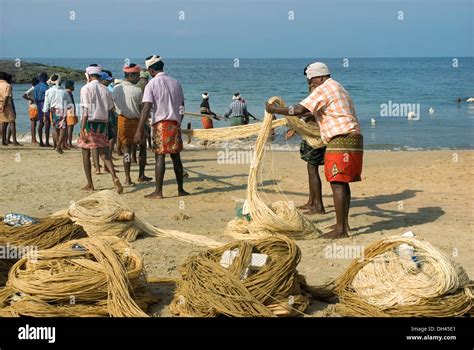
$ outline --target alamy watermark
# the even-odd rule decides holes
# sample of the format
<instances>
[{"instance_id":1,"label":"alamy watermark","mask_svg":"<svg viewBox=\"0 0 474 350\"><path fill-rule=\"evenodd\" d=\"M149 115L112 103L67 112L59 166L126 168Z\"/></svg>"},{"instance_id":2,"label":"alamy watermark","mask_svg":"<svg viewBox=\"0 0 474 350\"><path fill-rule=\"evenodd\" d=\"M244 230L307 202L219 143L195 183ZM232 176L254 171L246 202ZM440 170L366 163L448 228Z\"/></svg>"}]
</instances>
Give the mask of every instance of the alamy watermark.
<instances>
[{"instance_id":1,"label":"alamy watermark","mask_svg":"<svg viewBox=\"0 0 474 350\"><path fill-rule=\"evenodd\" d=\"M393 102L389 99L388 103L382 103L380 106L380 117L405 117L409 119L416 120L420 119L420 112L421 108L419 103L399 103Z\"/></svg>"},{"instance_id":2,"label":"alamy watermark","mask_svg":"<svg viewBox=\"0 0 474 350\"><path fill-rule=\"evenodd\" d=\"M364 256L364 245L339 245L334 243L331 245L329 245L324 248L324 259L356 259L363 260Z\"/></svg>"},{"instance_id":3,"label":"alamy watermark","mask_svg":"<svg viewBox=\"0 0 474 350\"><path fill-rule=\"evenodd\" d=\"M253 164L255 160L255 154L253 150L232 150L226 147L225 149L217 152L217 164Z\"/></svg>"},{"instance_id":4,"label":"alamy watermark","mask_svg":"<svg viewBox=\"0 0 474 350\"><path fill-rule=\"evenodd\" d=\"M16 259L14 260L20 259L23 257L28 256L32 262L36 262L38 258L38 246L21 246L11 245L8 243L5 245L0 245L0 259Z\"/></svg>"}]
</instances>

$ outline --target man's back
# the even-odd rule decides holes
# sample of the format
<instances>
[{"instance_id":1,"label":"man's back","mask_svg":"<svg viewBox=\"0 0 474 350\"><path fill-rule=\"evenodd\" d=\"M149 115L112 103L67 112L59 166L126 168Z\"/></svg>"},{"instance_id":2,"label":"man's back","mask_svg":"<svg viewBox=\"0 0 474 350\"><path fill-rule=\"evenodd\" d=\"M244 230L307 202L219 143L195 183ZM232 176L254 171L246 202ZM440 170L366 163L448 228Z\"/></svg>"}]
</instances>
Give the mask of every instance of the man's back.
<instances>
[{"instance_id":1,"label":"man's back","mask_svg":"<svg viewBox=\"0 0 474 350\"><path fill-rule=\"evenodd\" d=\"M152 103L154 106L155 112L152 119L152 124L164 120L172 120L181 123L182 115L182 109L184 106L184 97L182 88L178 81L162 72L160 72L152 79L149 82L146 86L144 91L143 102L146 103Z\"/></svg>"},{"instance_id":2,"label":"man's back","mask_svg":"<svg viewBox=\"0 0 474 350\"><path fill-rule=\"evenodd\" d=\"M112 95L104 85L100 84L98 80L93 80L82 87L80 92L81 102L81 107L86 110L88 117L88 121L93 121L108 122L108 111L112 109L114 106Z\"/></svg>"},{"instance_id":3,"label":"man's back","mask_svg":"<svg viewBox=\"0 0 474 350\"><path fill-rule=\"evenodd\" d=\"M137 86L127 81L125 81L120 84L115 86L113 92L113 97L116 109L116 111L118 114L128 118L138 118L140 114L140 106L142 102L143 97L143 93L141 89Z\"/></svg>"}]
</instances>

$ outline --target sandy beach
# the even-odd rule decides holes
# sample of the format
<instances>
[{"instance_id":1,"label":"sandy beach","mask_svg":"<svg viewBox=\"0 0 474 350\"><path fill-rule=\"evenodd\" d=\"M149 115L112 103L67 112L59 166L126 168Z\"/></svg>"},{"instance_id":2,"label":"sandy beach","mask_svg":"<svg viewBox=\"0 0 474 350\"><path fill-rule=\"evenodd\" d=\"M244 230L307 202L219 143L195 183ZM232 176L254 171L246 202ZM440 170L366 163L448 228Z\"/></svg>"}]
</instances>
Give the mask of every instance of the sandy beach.
<instances>
[{"instance_id":1,"label":"sandy beach","mask_svg":"<svg viewBox=\"0 0 474 350\"><path fill-rule=\"evenodd\" d=\"M349 264L352 257L337 255L328 258L328 252L337 252L337 248L350 246L360 249L383 237L401 234L409 230L428 241L462 265L473 280L474 276L474 248L472 243L474 204L474 191L472 179L474 172L474 150L456 151L366 152L364 156L363 182L352 184L352 201L350 215L351 236L345 239L333 240L311 238L297 241L302 250L302 260L298 268L310 285L320 285L337 277ZM154 183L125 187L123 198L138 214L157 227L178 230L208 236L223 242L229 242L233 239L223 234L227 222L233 218L237 207L245 197L245 193L249 164L235 164L219 161L219 149L186 149L182 154L183 164L189 175L184 188L193 195L179 198L170 160L168 160L164 191L166 198L161 200L150 200L142 197L153 189ZM71 200L76 200L88 195L79 189L86 184L79 148L60 155L50 149L43 149L26 144L22 147L4 147L0 149L0 214L15 212L37 217L42 217L67 207ZM262 179L264 194L268 201L285 200L294 201L295 205L304 204L307 198L307 183L306 164L300 158L298 152L267 151ZM131 243L143 256L148 275L154 277L179 277L178 268L188 256L204 249L169 239L145 237ZM336 220L329 184L323 179L323 195L327 214L310 216L315 224L323 231ZM331 306L313 301L307 313L318 316L331 315ZM94 175L96 190L113 189L110 175ZM149 151L147 175L154 177L154 159ZM120 160L114 162L118 169L120 180L124 179L123 166ZM170 291L164 291L162 306L171 300ZM159 307L156 311L163 316L170 315L166 307ZM132 168L132 179L136 180L138 168L135 164Z\"/></svg>"}]
</instances>

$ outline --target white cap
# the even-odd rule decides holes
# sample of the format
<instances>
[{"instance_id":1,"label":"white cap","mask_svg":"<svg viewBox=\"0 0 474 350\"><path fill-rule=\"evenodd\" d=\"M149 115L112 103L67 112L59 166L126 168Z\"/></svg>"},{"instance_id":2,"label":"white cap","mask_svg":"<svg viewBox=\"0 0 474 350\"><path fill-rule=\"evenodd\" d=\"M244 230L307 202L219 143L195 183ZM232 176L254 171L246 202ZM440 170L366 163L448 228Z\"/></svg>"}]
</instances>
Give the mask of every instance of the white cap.
<instances>
[{"instance_id":1,"label":"white cap","mask_svg":"<svg viewBox=\"0 0 474 350\"><path fill-rule=\"evenodd\" d=\"M330 73L329 69L327 65L321 62L315 62L306 67L306 74L309 80L310 79L316 77L328 75L330 75Z\"/></svg>"}]
</instances>

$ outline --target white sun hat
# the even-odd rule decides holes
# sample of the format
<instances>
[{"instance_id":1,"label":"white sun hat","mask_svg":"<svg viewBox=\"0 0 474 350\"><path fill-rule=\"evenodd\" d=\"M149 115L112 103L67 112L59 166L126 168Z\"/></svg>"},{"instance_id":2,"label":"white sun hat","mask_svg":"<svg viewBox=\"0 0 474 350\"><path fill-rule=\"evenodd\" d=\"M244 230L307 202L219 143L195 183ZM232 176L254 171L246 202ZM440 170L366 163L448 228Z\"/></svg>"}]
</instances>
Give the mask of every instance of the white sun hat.
<instances>
[{"instance_id":1,"label":"white sun hat","mask_svg":"<svg viewBox=\"0 0 474 350\"><path fill-rule=\"evenodd\" d=\"M308 79L321 76L330 75L330 73L329 69L327 65L321 62L315 62L306 67L305 74L307 75Z\"/></svg>"}]
</instances>

